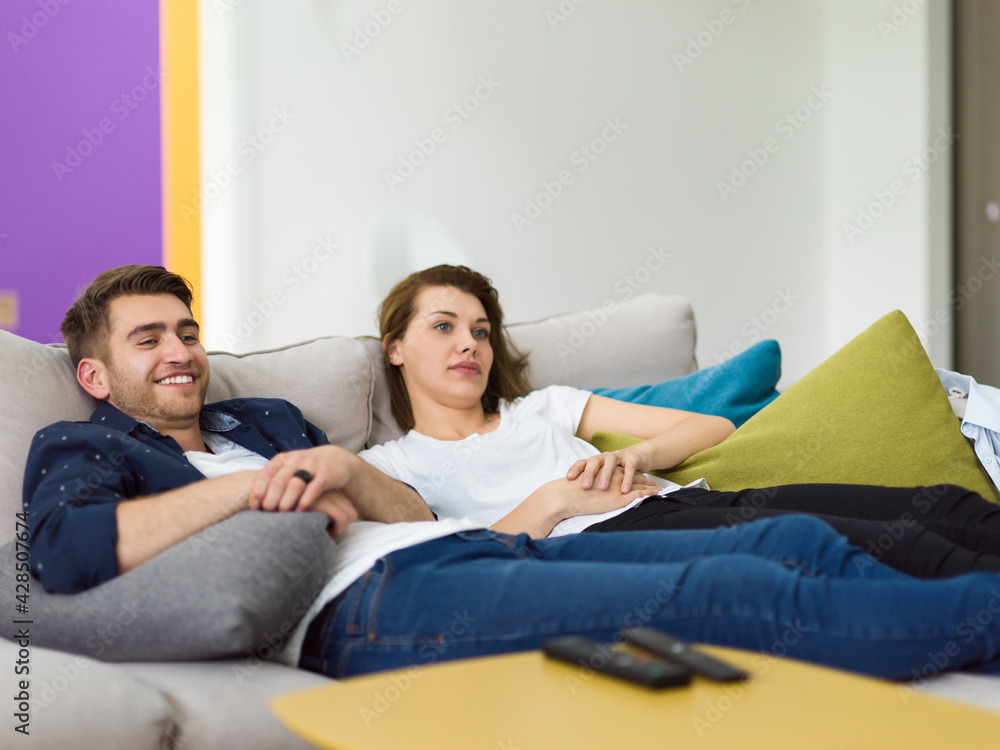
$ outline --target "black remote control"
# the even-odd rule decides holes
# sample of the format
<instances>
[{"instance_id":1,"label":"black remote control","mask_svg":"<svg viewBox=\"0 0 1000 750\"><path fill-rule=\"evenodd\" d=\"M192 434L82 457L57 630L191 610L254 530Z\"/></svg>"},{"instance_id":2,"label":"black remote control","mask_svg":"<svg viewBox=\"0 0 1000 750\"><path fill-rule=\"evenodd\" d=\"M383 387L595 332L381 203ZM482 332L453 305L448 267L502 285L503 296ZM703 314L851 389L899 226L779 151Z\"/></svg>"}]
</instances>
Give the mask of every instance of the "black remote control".
<instances>
[{"instance_id":1,"label":"black remote control","mask_svg":"<svg viewBox=\"0 0 1000 750\"><path fill-rule=\"evenodd\" d=\"M750 677L746 672L720 660L692 648L686 643L667 634L652 628L642 627L623 630L622 635L629 642L663 658L685 667L696 673L716 682L724 682L745 680Z\"/></svg>"},{"instance_id":2,"label":"black remote control","mask_svg":"<svg viewBox=\"0 0 1000 750\"><path fill-rule=\"evenodd\" d=\"M611 649L609 644L603 644L581 636L566 636L543 641L542 649L547 656L555 658L650 688L661 688L690 684L691 674L689 670L674 663L647 656L627 653Z\"/></svg>"}]
</instances>

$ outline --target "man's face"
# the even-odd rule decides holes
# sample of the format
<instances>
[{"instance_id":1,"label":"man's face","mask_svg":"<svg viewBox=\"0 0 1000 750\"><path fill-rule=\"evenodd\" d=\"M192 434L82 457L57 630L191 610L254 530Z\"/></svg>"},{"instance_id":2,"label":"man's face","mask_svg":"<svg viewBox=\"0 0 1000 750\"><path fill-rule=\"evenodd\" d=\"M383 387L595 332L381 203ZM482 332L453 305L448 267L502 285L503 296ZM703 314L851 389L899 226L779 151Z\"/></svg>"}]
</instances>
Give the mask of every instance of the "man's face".
<instances>
[{"instance_id":1,"label":"man's face","mask_svg":"<svg viewBox=\"0 0 1000 750\"><path fill-rule=\"evenodd\" d=\"M109 310L109 335L105 368L107 375L108 401L123 412L161 431L190 427L192 422L196 423L204 402L209 380L209 367L206 353L200 342L198 325L183 302L172 294L122 296L112 301Z\"/></svg>"}]
</instances>

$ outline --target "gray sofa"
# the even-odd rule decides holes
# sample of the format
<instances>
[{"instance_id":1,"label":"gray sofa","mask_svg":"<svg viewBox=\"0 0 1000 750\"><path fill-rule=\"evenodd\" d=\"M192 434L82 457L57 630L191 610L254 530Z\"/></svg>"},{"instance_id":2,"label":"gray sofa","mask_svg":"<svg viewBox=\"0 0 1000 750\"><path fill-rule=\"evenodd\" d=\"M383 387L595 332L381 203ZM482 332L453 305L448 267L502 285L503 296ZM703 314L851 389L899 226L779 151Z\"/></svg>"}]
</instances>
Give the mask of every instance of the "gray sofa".
<instances>
[{"instance_id":1,"label":"gray sofa","mask_svg":"<svg viewBox=\"0 0 1000 750\"><path fill-rule=\"evenodd\" d=\"M9 698L27 694L30 735L6 745L19 723L9 701L0 733L5 746L57 748L226 748L263 749L308 747L275 720L267 704L274 695L329 683L324 677L271 662L259 636L277 632L272 621L256 622L258 610L281 599L282 591L251 591L268 602L235 603L227 596L232 585L214 580L213 565L225 565L225 544L207 536L209 551L173 590L176 596L160 596L161 579L178 577L176 566L199 550L180 545L124 576L76 598L45 596L38 581L31 581L26 615L16 613L15 574L17 519L26 454L34 432L58 420L87 420L95 404L77 385L68 356L62 347L44 346L0 330L0 518L0 544L8 545L0 559L0 634L0 691ZM531 381L535 388L559 382L584 388L640 385L696 371L694 319L686 298L648 294L588 311L509 326L516 345L531 353ZM240 355L212 353L209 401L244 396L282 397L294 403L337 444L356 451L400 435L390 412L377 340L332 336L274 350ZM320 524L303 530L302 553L285 572L294 581L304 571L322 580L335 544L324 539ZM144 617L121 616L133 604L93 610L119 582L149 596L140 609ZM234 627L211 644L192 644L241 605ZM240 569L267 553L238 542ZM282 602L282 628L294 624L287 602ZM254 526L232 524L233 535L257 533ZM29 630L26 648L17 642L18 626ZM157 654L157 661L134 661L143 651ZM17 674L15 668L24 657L31 672ZM29 625L13 625L15 619L33 619ZM217 658L188 658L193 652ZM253 577L240 584L253 589Z\"/></svg>"}]
</instances>

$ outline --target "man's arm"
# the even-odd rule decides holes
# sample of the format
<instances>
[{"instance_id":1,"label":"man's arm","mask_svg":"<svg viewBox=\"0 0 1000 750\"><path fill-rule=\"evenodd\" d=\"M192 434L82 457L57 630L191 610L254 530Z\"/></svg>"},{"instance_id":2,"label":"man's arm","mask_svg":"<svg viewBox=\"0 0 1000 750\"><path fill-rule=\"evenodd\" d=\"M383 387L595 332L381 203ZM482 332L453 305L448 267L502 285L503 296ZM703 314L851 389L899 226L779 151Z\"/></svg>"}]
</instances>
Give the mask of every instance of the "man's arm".
<instances>
[{"instance_id":1,"label":"man's arm","mask_svg":"<svg viewBox=\"0 0 1000 750\"><path fill-rule=\"evenodd\" d=\"M361 519L389 523L415 521L434 521L434 516L422 498L410 487L387 476L351 452L334 445L326 445L310 449L286 452L277 455L258 473L251 489L249 508L268 510L308 510L324 492L337 491L351 501ZM314 478L307 484L294 474L299 471L307 471Z\"/></svg>"},{"instance_id":2,"label":"man's arm","mask_svg":"<svg viewBox=\"0 0 1000 750\"><path fill-rule=\"evenodd\" d=\"M248 470L197 482L161 494L136 498L118 503L115 510L118 536L115 547L119 574L128 571L190 536L248 507L251 483L257 472Z\"/></svg>"},{"instance_id":3,"label":"man's arm","mask_svg":"<svg viewBox=\"0 0 1000 750\"><path fill-rule=\"evenodd\" d=\"M119 432L81 423L60 423L40 431L33 442L26 465L23 500L31 520L31 569L49 592L75 593L108 581L181 540L247 506L250 483L255 472L245 472L207 481L195 469L169 461L153 468L165 455ZM164 484L153 473L169 474L173 483ZM146 462L135 462L140 455Z\"/></svg>"}]
</instances>

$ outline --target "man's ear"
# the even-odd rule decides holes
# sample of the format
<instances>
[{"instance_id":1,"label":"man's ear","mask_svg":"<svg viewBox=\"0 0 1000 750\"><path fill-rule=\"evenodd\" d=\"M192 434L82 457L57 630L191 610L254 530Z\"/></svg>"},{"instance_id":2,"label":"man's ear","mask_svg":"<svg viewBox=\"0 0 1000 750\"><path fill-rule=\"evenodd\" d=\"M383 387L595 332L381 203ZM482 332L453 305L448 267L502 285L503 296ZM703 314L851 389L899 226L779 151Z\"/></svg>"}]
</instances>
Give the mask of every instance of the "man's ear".
<instances>
[{"instance_id":1,"label":"man's ear","mask_svg":"<svg viewBox=\"0 0 1000 750\"><path fill-rule=\"evenodd\" d=\"M78 363L76 374L77 379L82 388L89 394L99 400L106 400L110 394L107 369L101 361L91 358L84 358Z\"/></svg>"},{"instance_id":2,"label":"man's ear","mask_svg":"<svg viewBox=\"0 0 1000 750\"><path fill-rule=\"evenodd\" d=\"M398 366L402 365L402 358L398 351L399 339L395 339L391 341L388 340L389 336L388 334L383 340L382 345L389 361L393 365Z\"/></svg>"}]
</instances>

